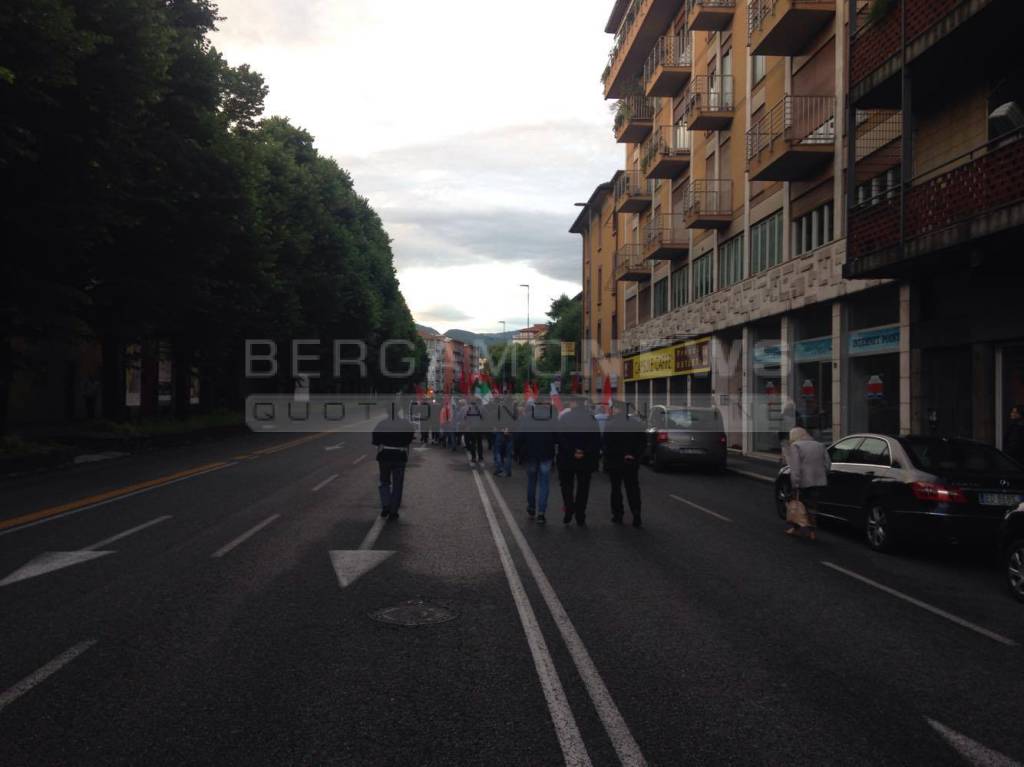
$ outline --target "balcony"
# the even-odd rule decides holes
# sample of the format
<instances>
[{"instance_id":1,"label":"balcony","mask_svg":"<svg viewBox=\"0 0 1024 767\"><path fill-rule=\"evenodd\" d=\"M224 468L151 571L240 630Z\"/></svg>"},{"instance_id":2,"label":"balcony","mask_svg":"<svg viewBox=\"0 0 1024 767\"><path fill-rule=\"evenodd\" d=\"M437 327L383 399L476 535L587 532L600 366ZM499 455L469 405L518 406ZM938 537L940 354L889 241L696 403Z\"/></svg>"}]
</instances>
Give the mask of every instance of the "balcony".
<instances>
[{"instance_id":1,"label":"balcony","mask_svg":"<svg viewBox=\"0 0 1024 767\"><path fill-rule=\"evenodd\" d=\"M748 37L752 55L797 56L808 52L810 47L819 33L835 16L835 0L751 0L748 12Z\"/></svg>"},{"instance_id":2,"label":"balcony","mask_svg":"<svg viewBox=\"0 0 1024 767\"><path fill-rule=\"evenodd\" d=\"M646 177L650 179L676 179L689 168L691 159L691 146L689 130L684 123L672 126L663 126L659 128L650 141L643 160Z\"/></svg>"},{"instance_id":3,"label":"balcony","mask_svg":"<svg viewBox=\"0 0 1024 767\"><path fill-rule=\"evenodd\" d=\"M690 229L725 229L732 223L733 210L732 205L732 179L693 179L684 199L684 218L685 226Z\"/></svg>"},{"instance_id":4,"label":"balcony","mask_svg":"<svg viewBox=\"0 0 1024 767\"><path fill-rule=\"evenodd\" d=\"M901 192L899 188L886 188L849 210L848 260L843 269L844 277L851 279L898 276L908 272L914 259L932 253L946 251L1011 230L1024 228L1024 129L1018 129L918 176Z\"/></svg>"},{"instance_id":5,"label":"balcony","mask_svg":"<svg viewBox=\"0 0 1024 767\"><path fill-rule=\"evenodd\" d=\"M836 132L835 98L830 96L786 96L761 117L747 133L746 145L748 169L752 181L798 181L812 178L834 158Z\"/></svg>"},{"instance_id":6,"label":"balcony","mask_svg":"<svg viewBox=\"0 0 1024 767\"><path fill-rule=\"evenodd\" d=\"M639 95L631 95L619 100L617 104L614 125L615 138L618 143L641 143L651 132L653 127L654 109L654 102L645 96Z\"/></svg>"},{"instance_id":7,"label":"balcony","mask_svg":"<svg viewBox=\"0 0 1024 767\"><path fill-rule=\"evenodd\" d=\"M620 246L616 251L614 273L616 281L639 282L649 281L651 277L651 264L644 259L643 246L639 243L628 243Z\"/></svg>"},{"instance_id":8,"label":"balcony","mask_svg":"<svg viewBox=\"0 0 1024 767\"><path fill-rule=\"evenodd\" d=\"M615 204L617 213L640 213L649 209L652 201L649 184L640 171L636 170L622 171L615 181Z\"/></svg>"},{"instance_id":9,"label":"balcony","mask_svg":"<svg viewBox=\"0 0 1024 767\"><path fill-rule=\"evenodd\" d=\"M728 128L734 118L733 87L733 77L729 75L698 75L692 79L685 96L684 117L690 130L723 130Z\"/></svg>"},{"instance_id":10,"label":"balcony","mask_svg":"<svg viewBox=\"0 0 1024 767\"><path fill-rule=\"evenodd\" d=\"M687 256L689 249L690 234L682 215L677 214L671 215L657 215L645 228L644 249L644 257L649 260L674 260Z\"/></svg>"},{"instance_id":11,"label":"balcony","mask_svg":"<svg viewBox=\"0 0 1024 767\"><path fill-rule=\"evenodd\" d=\"M687 7L688 29L692 31L720 31L731 25L735 10L735 0L687 0Z\"/></svg>"},{"instance_id":12,"label":"balcony","mask_svg":"<svg viewBox=\"0 0 1024 767\"><path fill-rule=\"evenodd\" d=\"M685 44L685 38L678 36L667 36L659 39L651 53L645 66L643 80L645 94L650 97L674 97L689 82L692 72L692 52Z\"/></svg>"},{"instance_id":13,"label":"balcony","mask_svg":"<svg viewBox=\"0 0 1024 767\"><path fill-rule=\"evenodd\" d=\"M679 7L679 0L633 0L623 14L602 80L605 86L605 98L620 98L628 92L631 85L641 74L649 53L672 20Z\"/></svg>"}]
</instances>

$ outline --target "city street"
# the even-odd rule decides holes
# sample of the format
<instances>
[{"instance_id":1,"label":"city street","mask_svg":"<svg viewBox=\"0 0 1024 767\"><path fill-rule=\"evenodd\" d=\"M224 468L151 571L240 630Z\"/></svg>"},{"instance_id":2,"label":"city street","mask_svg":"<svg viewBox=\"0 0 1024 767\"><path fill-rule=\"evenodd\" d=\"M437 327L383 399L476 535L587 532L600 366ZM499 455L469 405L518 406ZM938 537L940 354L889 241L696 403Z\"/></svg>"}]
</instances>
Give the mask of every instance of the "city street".
<instances>
[{"instance_id":1,"label":"city street","mask_svg":"<svg viewBox=\"0 0 1024 767\"><path fill-rule=\"evenodd\" d=\"M1008 765L1024 760L1020 682L1024 668L1024 612L1006 593L999 572L978 556L928 550L885 556L866 549L858 534L825 525L816 543L786 538L774 509L771 485L751 474L642 473L645 528L611 524L606 476L594 475L587 528L563 526L555 477L546 528L525 516L525 471L501 479L440 447L415 447L408 467L401 519L385 524L378 514L376 463L367 433L248 436L6 481L0 488L0 759L2 765L135 764L553 765L557 764ZM373 619L380 610L404 606L428 625L400 626Z\"/></svg>"}]
</instances>

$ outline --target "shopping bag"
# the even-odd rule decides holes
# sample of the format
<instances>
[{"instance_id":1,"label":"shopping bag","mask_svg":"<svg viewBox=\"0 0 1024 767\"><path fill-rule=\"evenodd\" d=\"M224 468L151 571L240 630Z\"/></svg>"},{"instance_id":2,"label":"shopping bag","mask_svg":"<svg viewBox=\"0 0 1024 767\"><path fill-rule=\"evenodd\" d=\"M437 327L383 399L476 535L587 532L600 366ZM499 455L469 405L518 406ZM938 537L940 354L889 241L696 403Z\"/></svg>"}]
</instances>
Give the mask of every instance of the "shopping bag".
<instances>
[{"instance_id":1,"label":"shopping bag","mask_svg":"<svg viewBox=\"0 0 1024 767\"><path fill-rule=\"evenodd\" d=\"M788 501L786 505L786 521L791 524L801 527L811 527L811 522L806 507L803 502L797 498L793 498Z\"/></svg>"}]
</instances>

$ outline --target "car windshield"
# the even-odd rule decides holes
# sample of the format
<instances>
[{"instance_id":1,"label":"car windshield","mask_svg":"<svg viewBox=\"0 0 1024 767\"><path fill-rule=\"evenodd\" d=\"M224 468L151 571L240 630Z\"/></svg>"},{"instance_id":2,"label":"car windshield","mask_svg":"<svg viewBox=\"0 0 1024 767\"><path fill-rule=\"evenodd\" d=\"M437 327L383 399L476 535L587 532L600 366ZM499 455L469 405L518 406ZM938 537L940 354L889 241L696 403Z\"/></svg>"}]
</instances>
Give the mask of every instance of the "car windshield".
<instances>
[{"instance_id":1,"label":"car windshield","mask_svg":"<svg viewBox=\"0 0 1024 767\"><path fill-rule=\"evenodd\" d=\"M718 422L717 415L714 411L687 409L672 409L666 411L666 424L667 428L689 429L714 428Z\"/></svg>"},{"instance_id":2,"label":"car windshield","mask_svg":"<svg viewBox=\"0 0 1024 767\"><path fill-rule=\"evenodd\" d=\"M1024 473L1024 469L1003 453L993 447L968 441L935 439L916 439L911 438L902 441L913 463L922 470L937 474L959 473L980 474L995 474Z\"/></svg>"}]
</instances>

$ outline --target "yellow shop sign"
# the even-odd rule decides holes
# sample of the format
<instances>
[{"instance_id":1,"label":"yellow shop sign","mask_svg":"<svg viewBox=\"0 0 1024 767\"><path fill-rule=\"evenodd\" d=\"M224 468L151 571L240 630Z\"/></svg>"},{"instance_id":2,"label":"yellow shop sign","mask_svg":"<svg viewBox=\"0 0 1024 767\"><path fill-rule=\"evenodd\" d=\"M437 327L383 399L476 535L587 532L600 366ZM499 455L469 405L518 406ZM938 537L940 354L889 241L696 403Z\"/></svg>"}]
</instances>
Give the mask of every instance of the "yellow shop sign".
<instances>
[{"instance_id":1,"label":"yellow shop sign","mask_svg":"<svg viewBox=\"0 0 1024 767\"><path fill-rule=\"evenodd\" d=\"M636 381L678 375L697 373L705 373L710 371L710 338L707 337L688 341L672 346L644 353L624 360L624 380L629 381Z\"/></svg>"}]
</instances>

